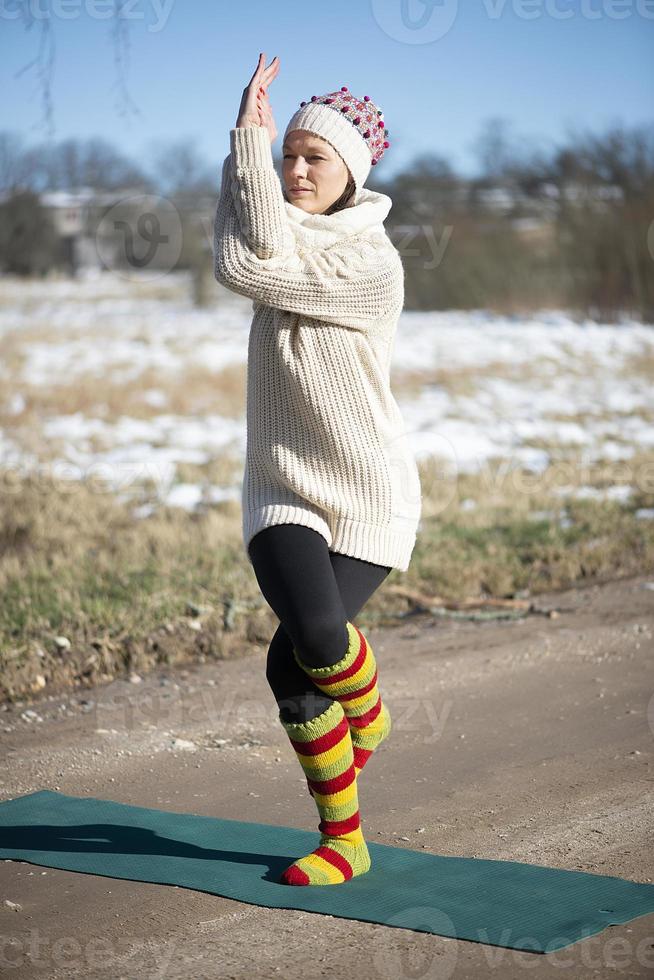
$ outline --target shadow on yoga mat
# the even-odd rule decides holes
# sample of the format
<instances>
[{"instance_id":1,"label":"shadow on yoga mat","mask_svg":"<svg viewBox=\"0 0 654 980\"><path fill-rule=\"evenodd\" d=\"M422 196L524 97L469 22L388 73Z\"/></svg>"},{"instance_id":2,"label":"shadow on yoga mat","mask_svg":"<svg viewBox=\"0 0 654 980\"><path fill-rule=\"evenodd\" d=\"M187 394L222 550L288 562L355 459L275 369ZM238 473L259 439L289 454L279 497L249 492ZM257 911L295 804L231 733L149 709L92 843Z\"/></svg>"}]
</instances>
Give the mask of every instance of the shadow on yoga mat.
<instances>
[{"instance_id":1,"label":"shadow on yoga mat","mask_svg":"<svg viewBox=\"0 0 654 980\"><path fill-rule=\"evenodd\" d=\"M277 880L288 865L317 846L319 832L139 807L91 797L81 798L44 790L0 803L0 857L109 877L178 885L266 907L300 909L521 950L543 953L562 949L608 927L654 912L654 886L618 878L515 862L443 856L368 842L373 865L369 872L338 885L288 886Z\"/></svg>"}]
</instances>

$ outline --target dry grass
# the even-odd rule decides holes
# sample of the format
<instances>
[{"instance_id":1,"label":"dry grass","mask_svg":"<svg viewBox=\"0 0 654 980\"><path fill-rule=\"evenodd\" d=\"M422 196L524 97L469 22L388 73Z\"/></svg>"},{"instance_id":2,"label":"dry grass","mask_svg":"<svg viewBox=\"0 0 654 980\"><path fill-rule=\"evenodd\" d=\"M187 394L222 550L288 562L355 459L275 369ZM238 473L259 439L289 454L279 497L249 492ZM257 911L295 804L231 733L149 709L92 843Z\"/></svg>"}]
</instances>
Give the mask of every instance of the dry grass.
<instances>
[{"instance_id":1,"label":"dry grass","mask_svg":"<svg viewBox=\"0 0 654 980\"><path fill-rule=\"evenodd\" d=\"M24 408L14 415L0 409L0 427L10 432L18 427L35 424L39 419L79 412L86 416L102 418L104 422L112 423L122 416L141 419L155 418L163 412L186 417L201 414L216 414L229 418L240 419L245 411L245 365L232 364L219 371L211 371L199 365L187 366L177 374L169 375L154 367L146 369L137 376L126 380L120 379L117 365L115 378L84 376L48 386L21 385L21 394L24 400ZM155 389L162 394L162 406L148 403L143 394L150 389Z\"/></svg>"},{"instance_id":2,"label":"dry grass","mask_svg":"<svg viewBox=\"0 0 654 980\"><path fill-rule=\"evenodd\" d=\"M581 456L563 455L539 475L507 465L505 460L497 460L480 474L446 478L436 462L422 468L421 478L428 491L423 510L423 525L412 560L411 573L428 590L452 598L484 594L509 597L527 589L532 595L545 590L560 589L597 577L621 577L654 570L654 521L637 519L636 509L654 507L654 454L640 453L629 461L586 463ZM557 490L590 486L603 490L628 482L635 491L627 504L611 500L576 499L572 493L559 494Z\"/></svg>"},{"instance_id":3,"label":"dry grass","mask_svg":"<svg viewBox=\"0 0 654 980\"><path fill-rule=\"evenodd\" d=\"M263 599L242 548L240 501L206 505L194 514L165 506L146 520L132 517L133 502L125 502L87 482L66 485L4 471L0 503L0 690L5 698L15 699L64 686L97 683L128 671L147 671L157 665L237 655L255 645L264 652L278 622ZM393 572L387 581L401 580L423 592L455 598L485 594L503 596L561 588L598 577L616 577L654 570L654 521L636 519L636 507L654 507L654 454L641 454L625 464L607 463L584 468L582 460L567 457L565 470L555 463L538 477L496 461L485 473L448 479L437 460L421 467L424 518L408 573ZM629 476L637 491L628 505L610 501L561 499L555 488L573 483L577 472L579 485L611 486ZM384 593L384 586L357 619L362 627L406 613L406 601ZM241 464L232 459L201 468L185 464L178 475L184 480L204 479L224 485L234 481ZM59 650L57 636L69 639L71 649Z\"/></svg>"},{"instance_id":4,"label":"dry grass","mask_svg":"<svg viewBox=\"0 0 654 980\"><path fill-rule=\"evenodd\" d=\"M649 351L632 355L625 358L623 363L620 367L619 374L623 377L644 377L654 382L654 353Z\"/></svg>"},{"instance_id":5,"label":"dry grass","mask_svg":"<svg viewBox=\"0 0 654 980\"><path fill-rule=\"evenodd\" d=\"M147 670L156 664L233 655L247 643L262 642L274 632L273 619L244 563L240 535L240 505L232 500L210 506L195 514L165 507L149 518L136 520L131 513L133 505L84 482L69 485L4 472L0 503L0 591L0 669L4 696L13 697L41 688L40 674L50 687L96 682L132 670ZM70 642L70 650L60 651L54 638L64 635ZM189 615L189 602L201 608L203 616ZM202 630L192 628L201 620Z\"/></svg>"},{"instance_id":6,"label":"dry grass","mask_svg":"<svg viewBox=\"0 0 654 980\"><path fill-rule=\"evenodd\" d=\"M454 368L440 367L431 367L424 370L394 370L391 380L392 388L395 396L405 399L417 397L426 386L437 386L453 396L469 397L474 395L478 388L479 382L485 378L500 379L523 383L527 381L533 381L539 385L543 385L543 380L562 368L560 363L551 358L544 357L535 362L510 364L504 361L492 362L483 366L462 366ZM591 366L578 364L578 354L566 366L566 374L582 376L586 374Z\"/></svg>"}]
</instances>

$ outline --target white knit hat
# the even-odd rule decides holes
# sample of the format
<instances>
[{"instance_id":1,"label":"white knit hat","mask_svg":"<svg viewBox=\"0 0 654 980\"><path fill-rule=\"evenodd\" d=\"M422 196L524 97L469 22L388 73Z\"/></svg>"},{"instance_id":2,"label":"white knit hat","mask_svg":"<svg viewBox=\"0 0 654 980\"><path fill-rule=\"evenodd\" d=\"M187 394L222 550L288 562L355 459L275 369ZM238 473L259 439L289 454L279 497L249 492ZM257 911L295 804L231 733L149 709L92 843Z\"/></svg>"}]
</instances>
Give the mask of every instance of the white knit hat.
<instances>
[{"instance_id":1,"label":"white knit hat","mask_svg":"<svg viewBox=\"0 0 654 980\"><path fill-rule=\"evenodd\" d=\"M321 96L313 96L309 102L302 102L300 107L291 118L284 133L284 140L292 130L306 130L328 141L340 155L353 177L357 191L363 186L372 166L377 164L390 144L385 138L388 134L380 109L366 96L359 100L350 94L346 86L342 86L340 90Z\"/></svg>"}]
</instances>

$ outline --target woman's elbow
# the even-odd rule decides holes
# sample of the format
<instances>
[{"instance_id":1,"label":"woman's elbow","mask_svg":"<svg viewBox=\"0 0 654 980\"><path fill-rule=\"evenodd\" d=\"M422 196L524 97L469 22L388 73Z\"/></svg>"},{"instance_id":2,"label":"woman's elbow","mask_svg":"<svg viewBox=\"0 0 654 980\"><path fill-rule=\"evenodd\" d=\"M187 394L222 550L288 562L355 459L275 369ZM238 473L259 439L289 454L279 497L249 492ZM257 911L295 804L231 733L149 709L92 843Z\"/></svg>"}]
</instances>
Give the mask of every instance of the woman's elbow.
<instances>
[{"instance_id":1,"label":"woman's elbow","mask_svg":"<svg viewBox=\"0 0 654 980\"><path fill-rule=\"evenodd\" d=\"M224 286L228 285L226 278L224 274L224 269L222 265L216 260L214 264L214 277L217 282Z\"/></svg>"},{"instance_id":2,"label":"woman's elbow","mask_svg":"<svg viewBox=\"0 0 654 980\"><path fill-rule=\"evenodd\" d=\"M229 288L233 288L235 280L238 278L235 273L232 263L228 261L226 256L219 250L215 252L214 267L214 275L217 282Z\"/></svg>"},{"instance_id":3,"label":"woman's elbow","mask_svg":"<svg viewBox=\"0 0 654 980\"><path fill-rule=\"evenodd\" d=\"M218 259L214 265L214 276L217 282L226 288L233 292L248 298L257 298L250 281L243 275L241 270L230 263L226 263Z\"/></svg>"}]
</instances>

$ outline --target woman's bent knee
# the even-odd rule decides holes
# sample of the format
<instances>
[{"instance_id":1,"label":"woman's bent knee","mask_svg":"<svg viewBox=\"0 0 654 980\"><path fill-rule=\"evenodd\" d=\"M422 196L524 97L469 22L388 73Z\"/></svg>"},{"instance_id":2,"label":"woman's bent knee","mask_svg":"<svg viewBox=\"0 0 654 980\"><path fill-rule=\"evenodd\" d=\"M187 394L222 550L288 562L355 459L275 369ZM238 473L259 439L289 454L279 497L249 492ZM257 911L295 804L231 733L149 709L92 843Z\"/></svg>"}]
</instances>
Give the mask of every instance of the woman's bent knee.
<instances>
[{"instance_id":1,"label":"woman's bent knee","mask_svg":"<svg viewBox=\"0 0 654 980\"><path fill-rule=\"evenodd\" d=\"M311 667L317 667L330 666L342 659L347 651L349 640L349 634L344 620L336 622L315 623L303 628L297 638L296 647L297 653L301 661Z\"/></svg>"}]
</instances>

